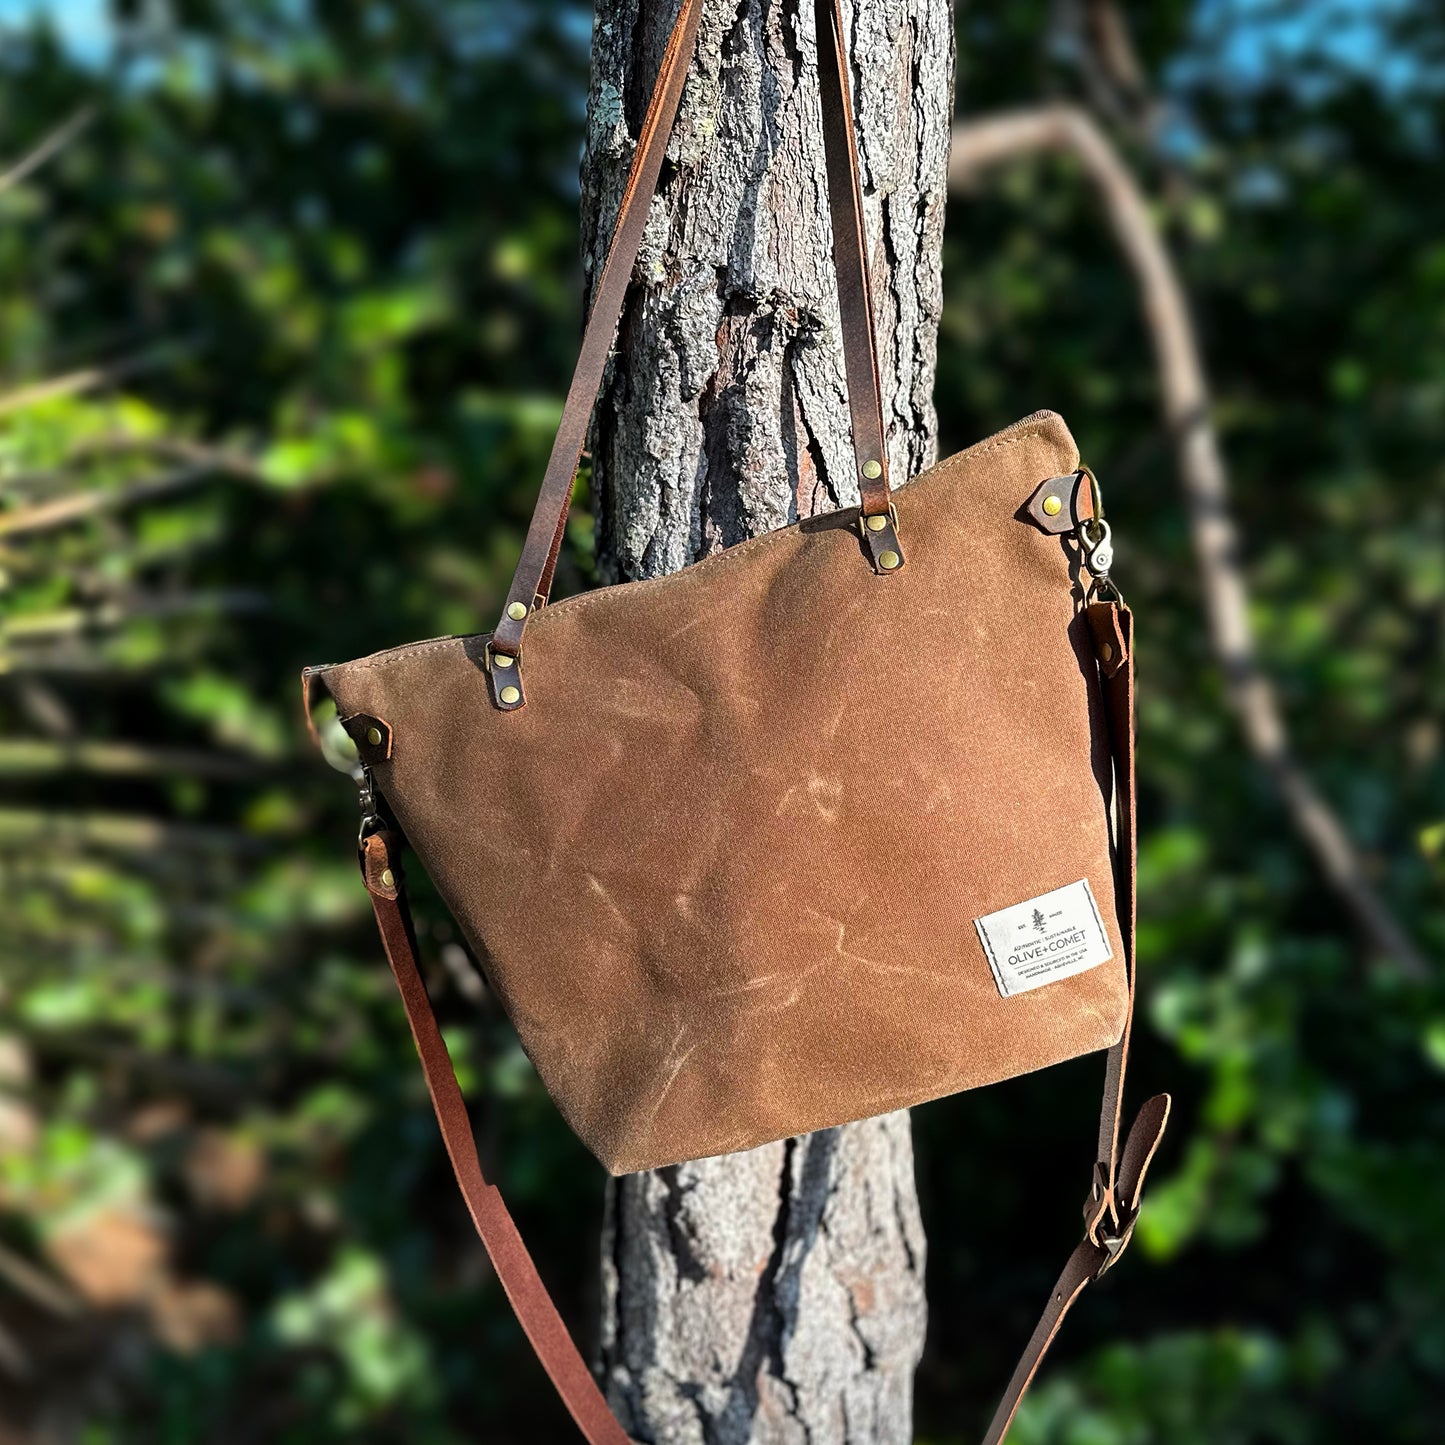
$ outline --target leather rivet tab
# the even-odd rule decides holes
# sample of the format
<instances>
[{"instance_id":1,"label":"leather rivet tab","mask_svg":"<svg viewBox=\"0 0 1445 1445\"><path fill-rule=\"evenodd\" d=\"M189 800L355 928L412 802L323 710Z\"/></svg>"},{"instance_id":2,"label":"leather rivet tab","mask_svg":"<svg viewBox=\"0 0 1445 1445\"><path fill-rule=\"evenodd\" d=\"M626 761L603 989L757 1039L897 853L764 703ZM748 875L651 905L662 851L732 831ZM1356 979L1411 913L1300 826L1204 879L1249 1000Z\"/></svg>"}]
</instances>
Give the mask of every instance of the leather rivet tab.
<instances>
[{"instance_id":1,"label":"leather rivet tab","mask_svg":"<svg viewBox=\"0 0 1445 1445\"><path fill-rule=\"evenodd\" d=\"M504 653L493 653L492 660L494 666L502 668L509 668L513 666L515 659L509 655Z\"/></svg>"},{"instance_id":2,"label":"leather rivet tab","mask_svg":"<svg viewBox=\"0 0 1445 1445\"><path fill-rule=\"evenodd\" d=\"M369 766L388 761L392 754L393 739L391 728L384 719L370 714L358 713L339 720L347 735L355 745L360 762Z\"/></svg>"},{"instance_id":3,"label":"leather rivet tab","mask_svg":"<svg viewBox=\"0 0 1445 1445\"><path fill-rule=\"evenodd\" d=\"M1025 505L1025 514L1030 521L1048 536L1063 536L1093 514L1092 494L1082 469L1069 474L1046 478L1039 483Z\"/></svg>"},{"instance_id":4,"label":"leather rivet tab","mask_svg":"<svg viewBox=\"0 0 1445 1445\"><path fill-rule=\"evenodd\" d=\"M1111 643L1105 641L1100 643L1099 649L1101 658L1106 663L1112 660L1114 653L1113 647Z\"/></svg>"},{"instance_id":5,"label":"leather rivet tab","mask_svg":"<svg viewBox=\"0 0 1445 1445\"><path fill-rule=\"evenodd\" d=\"M389 868L383 870L380 876L380 882L383 887L390 888L394 886L395 881L393 871Z\"/></svg>"},{"instance_id":6,"label":"leather rivet tab","mask_svg":"<svg viewBox=\"0 0 1445 1445\"><path fill-rule=\"evenodd\" d=\"M899 570L904 564L904 557L897 533L897 516L895 508L891 504L886 513L858 516L858 528L868 557L876 573L882 575Z\"/></svg>"},{"instance_id":7,"label":"leather rivet tab","mask_svg":"<svg viewBox=\"0 0 1445 1445\"><path fill-rule=\"evenodd\" d=\"M525 604L520 602L512 602L507 608L507 615L511 620L518 621L522 620L526 618L529 610Z\"/></svg>"},{"instance_id":8,"label":"leather rivet tab","mask_svg":"<svg viewBox=\"0 0 1445 1445\"><path fill-rule=\"evenodd\" d=\"M882 467L880 462L876 460L869 460L863 463L861 470L864 477L870 480L874 480L878 478L882 475Z\"/></svg>"},{"instance_id":9,"label":"leather rivet tab","mask_svg":"<svg viewBox=\"0 0 1445 1445\"><path fill-rule=\"evenodd\" d=\"M521 696L520 691L516 686L510 685L501 689L499 696L502 702L510 706L518 702Z\"/></svg>"}]
</instances>

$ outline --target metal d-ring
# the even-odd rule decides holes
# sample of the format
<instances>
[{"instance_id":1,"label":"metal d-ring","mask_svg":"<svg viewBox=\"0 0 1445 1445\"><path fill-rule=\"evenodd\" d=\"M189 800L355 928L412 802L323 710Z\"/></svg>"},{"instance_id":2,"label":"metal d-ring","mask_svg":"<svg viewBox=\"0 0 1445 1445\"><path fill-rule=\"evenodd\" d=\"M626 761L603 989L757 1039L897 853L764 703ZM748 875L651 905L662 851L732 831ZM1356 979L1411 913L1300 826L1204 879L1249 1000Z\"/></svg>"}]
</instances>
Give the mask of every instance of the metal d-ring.
<instances>
[{"instance_id":1,"label":"metal d-ring","mask_svg":"<svg viewBox=\"0 0 1445 1445\"><path fill-rule=\"evenodd\" d=\"M1093 518L1102 523L1104 516L1104 505L1102 487L1092 468L1082 462L1077 469L1078 475L1088 478L1090 484L1093 507Z\"/></svg>"},{"instance_id":2,"label":"metal d-ring","mask_svg":"<svg viewBox=\"0 0 1445 1445\"><path fill-rule=\"evenodd\" d=\"M1081 478L1087 478L1091 486L1092 515L1078 523L1077 533L1084 555L1085 565L1094 579L1106 579L1113 561L1111 529L1105 519L1102 487L1091 467L1081 463L1076 474Z\"/></svg>"}]
</instances>

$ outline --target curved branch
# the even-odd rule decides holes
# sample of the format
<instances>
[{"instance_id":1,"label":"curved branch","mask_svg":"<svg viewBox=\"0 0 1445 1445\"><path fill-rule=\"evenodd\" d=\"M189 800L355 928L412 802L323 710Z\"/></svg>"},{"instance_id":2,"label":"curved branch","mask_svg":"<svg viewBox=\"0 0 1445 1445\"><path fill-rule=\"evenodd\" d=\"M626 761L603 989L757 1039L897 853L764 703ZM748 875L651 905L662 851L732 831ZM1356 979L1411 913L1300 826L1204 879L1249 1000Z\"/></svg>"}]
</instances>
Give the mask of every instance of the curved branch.
<instances>
[{"instance_id":1,"label":"curved branch","mask_svg":"<svg viewBox=\"0 0 1445 1445\"><path fill-rule=\"evenodd\" d=\"M0 514L0 538L49 530L98 513L116 510L174 492L215 476L217 468L208 464L188 465L110 489L99 488L72 492L36 505ZM1 413L4 399L0 399Z\"/></svg>"},{"instance_id":2,"label":"curved branch","mask_svg":"<svg viewBox=\"0 0 1445 1445\"><path fill-rule=\"evenodd\" d=\"M96 117L95 106L83 106L48 134L35 148L0 175L0 195L14 187L39 168L87 129Z\"/></svg>"},{"instance_id":3,"label":"curved branch","mask_svg":"<svg viewBox=\"0 0 1445 1445\"><path fill-rule=\"evenodd\" d=\"M1239 539L1229 508L1227 472L1213 421L1201 352L1180 279L1139 186L1114 146L1087 114L1069 105L1053 105L955 125L949 171L950 189L966 188L981 172L1001 162L1041 151L1070 153L1079 161L1098 193L1116 241L1134 275L1158 368L1166 426L1173 440L1200 573L1211 642L1249 749L1275 782L1293 824L1374 953L1394 959L1407 975L1423 978L1429 971L1424 959L1366 877L1359 855L1338 817L1293 756L1275 689L1260 668L1250 621Z\"/></svg>"}]
</instances>

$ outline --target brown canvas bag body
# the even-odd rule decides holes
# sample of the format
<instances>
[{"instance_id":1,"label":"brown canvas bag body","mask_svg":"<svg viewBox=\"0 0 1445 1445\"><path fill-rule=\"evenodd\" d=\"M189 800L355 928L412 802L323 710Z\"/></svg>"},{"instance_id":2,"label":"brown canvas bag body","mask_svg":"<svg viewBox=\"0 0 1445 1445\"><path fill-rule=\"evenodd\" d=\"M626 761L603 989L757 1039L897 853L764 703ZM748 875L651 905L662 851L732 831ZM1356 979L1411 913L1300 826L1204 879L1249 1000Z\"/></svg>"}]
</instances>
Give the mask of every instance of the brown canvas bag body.
<instances>
[{"instance_id":1,"label":"brown canvas bag body","mask_svg":"<svg viewBox=\"0 0 1445 1445\"><path fill-rule=\"evenodd\" d=\"M837 0L818 0L820 73L836 263L861 505L744 542L676 574L546 604L575 470L692 50L700 0L683 0L639 146L532 527L499 626L488 636L442 638L307 672L306 692L328 691L361 760L362 868L464 1195L527 1332L589 1441L625 1441L546 1295L498 1196L481 1176L463 1102L420 979L401 873L403 836L427 868L566 1120L613 1174L738 1150L984 1085L1099 1049L1109 1056L1085 1230L1006 1394L987 1438L998 1442L1066 1309L1126 1244L1169 1101L1151 1099L1121 1149L1120 1103L1133 993L1133 690L1131 618L1108 579L1109 544L1095 485L1061 419L1041 412L897 487L888 479L861 208Z\"/></svg>"}]
</instances>

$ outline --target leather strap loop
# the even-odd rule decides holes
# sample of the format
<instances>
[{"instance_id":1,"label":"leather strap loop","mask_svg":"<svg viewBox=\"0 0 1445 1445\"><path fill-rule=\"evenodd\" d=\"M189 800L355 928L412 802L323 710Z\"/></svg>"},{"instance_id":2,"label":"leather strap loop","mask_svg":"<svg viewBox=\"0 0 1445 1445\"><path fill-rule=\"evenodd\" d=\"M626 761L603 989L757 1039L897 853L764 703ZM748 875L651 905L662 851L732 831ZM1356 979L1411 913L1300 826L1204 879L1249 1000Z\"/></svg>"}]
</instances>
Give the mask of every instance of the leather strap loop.
<instances>
[{"instance_id":1,"label":"leather strap loop","mask_svg":"<svg viewBox=\"0 0 1445 1445\"><path fill-rule=\"evenodd\" d=\"M1115 792L1118 919L1128 977L1128 1010L1122 1036L1108 1055L1094 1190L1086 1207L1086 1234L1070 1256L1005 1391L982 1445L1001 1445L1023 1397L1067 1313L1086 1287L1110 1268L1128 1244L1139 1209L1145 1177L1166 1127L1170 1105L1169 1095L1154 1096L1140 1109L1121 1152L1118 1147L1120 1104L1134 1000L1135 933L1133 676L1130 613L1118 603L1093 603L1085 612L1101 661L1099 672L1110 736ZM628 1441L566 1329L499 1194L483 1176L465 1103L417 964L416 946L397 844L384 826L362 838L360 861L387 957L400 991L441 1132L463 1198L513 1309L538 1357L589 1445L628 1445ZM1110 640L1106 655L1099 640Z\"/></svg>"},{"instance_id":2,"label":"leather strap loop","mask_svg":"<svg viewBox=\"0 0 1445 1445\"><path fill-rule=\"evenodd\" d=\"M605 262L599 275L572 380L514 577L490 643L494 651L518 657L528 619L549 597L587 429L621 319L621 313L695 45L702 0L681 0L639 137ZM861 193L839 0L816 0L823 128L843 345L856 469L865 516L889 513L887 466ZM868 539L875 563L882 546Z\"/></svg>"},{"instance_id":3,"label":"leather strap loop","mask_svg":"<svg viewBox=\"0 0 1445 1445\"><path fill-rule=\"evenodd\" d=\"M609 249L599 275L576 364L518 565L492 640L494 650L513 656L519 655L526 622L537 606L545 603L565 529L565 520L590 417L619 324L624 300L695 44L703 0L681 0L637 143Z\"/></svg>"},{"instance_id":4,"label":"leather strap loop","mask_svg":"<svg viewBox=\"0 0 1445 1445\"><path fill-rule=\"evenodd\" d=\"M888 515L890 506L886 441L883 425L872 290L852 102L848 80L848 59L840 0L815 0L815 12L825 157L843 349L857 479L864 516Z\"/></svg>"}]
</instances>

